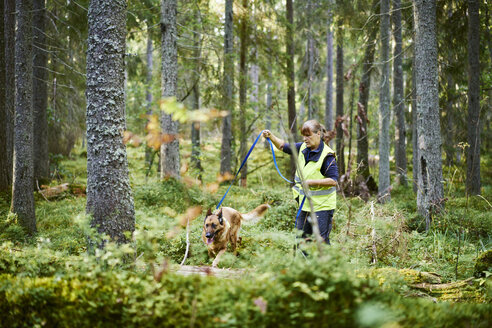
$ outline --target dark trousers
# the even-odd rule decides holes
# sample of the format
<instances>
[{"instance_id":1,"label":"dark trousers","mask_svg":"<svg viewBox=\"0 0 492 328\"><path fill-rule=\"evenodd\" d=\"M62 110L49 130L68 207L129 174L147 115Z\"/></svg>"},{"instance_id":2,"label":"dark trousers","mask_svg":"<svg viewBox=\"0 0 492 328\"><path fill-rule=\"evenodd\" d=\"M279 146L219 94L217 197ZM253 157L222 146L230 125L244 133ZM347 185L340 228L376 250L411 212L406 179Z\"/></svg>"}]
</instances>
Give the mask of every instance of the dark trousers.
<instances>
[{"instance_id":1,"label":"dark trousers","mask_svg":"<svg viewBox=\"0 0 492 328\"><path fill-rule=\"evenodd\" d=\"M315 212L317 217L320 233L321 237L324 239L327 244L330 244L329 235L332 229L332 221L334 210L327 210L325 211L321 211ZM309 212L302 211L296 221L296 229L303 231L302 237L305 238L309 235L312 235L313 232L311 223L309 223L307 216L311 214Z\"/></svg>"}]
</instances>

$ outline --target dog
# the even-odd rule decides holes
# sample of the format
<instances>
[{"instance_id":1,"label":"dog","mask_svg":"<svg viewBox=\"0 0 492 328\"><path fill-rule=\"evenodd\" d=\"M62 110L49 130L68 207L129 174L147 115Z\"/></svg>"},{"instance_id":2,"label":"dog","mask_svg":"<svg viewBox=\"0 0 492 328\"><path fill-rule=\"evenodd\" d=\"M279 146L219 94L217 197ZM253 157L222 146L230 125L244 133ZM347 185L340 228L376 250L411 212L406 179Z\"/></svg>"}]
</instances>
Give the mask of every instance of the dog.
<instances>
[{"instance_id":1,"label":"dog","mask_svg":"<svg viewBox=\"0 0 492 328\"><path fill-rule=\"evenodd\" d=\"M228 243L231 244L234 255L237 255L236 246L242 240L239 236L239 231L243 220L249 223L255 223L263 216L270 206L267 204L262 204L249 213L243 214L233 208L227 207L222 207L220 210L212 212L209 208L207 214L204 220L202 235L202 240L207 246L209 256L211 257L216 256L211 266L216 268L222 254L225 253Z\"/></svg>"}]
</instances>

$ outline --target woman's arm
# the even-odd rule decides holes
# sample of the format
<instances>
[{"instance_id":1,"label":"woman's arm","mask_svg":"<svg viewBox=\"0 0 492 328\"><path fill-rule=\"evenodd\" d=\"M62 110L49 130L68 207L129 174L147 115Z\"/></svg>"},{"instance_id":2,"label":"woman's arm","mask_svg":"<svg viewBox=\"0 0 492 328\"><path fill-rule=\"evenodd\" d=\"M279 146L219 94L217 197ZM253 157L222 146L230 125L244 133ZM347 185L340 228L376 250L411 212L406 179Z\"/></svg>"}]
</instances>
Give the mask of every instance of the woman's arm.
<instances>
[{"instance_id":1,"label":"woman's arm","mask_svg":"<svg viewBox=\"0 0 492 328\"><path fill-rule=\"evenodd\" d=\"M330 187L338 185L336 184L338 183L334 180L330 178L324 178L322 179L310 180L306 180L307 185L310 187Z\"/></svg>"},{"instance_id":2,"label":"woman's arm","mask_svg":"<svg viewBox=\"0 0 492 328\"><path fill-rule=\"evenodd\" d=\"M274 135L268 130L264 130L263 133L263 137L265 138L269 138L275 146L277 149L282 150L285 144L285 142Z\"/></svg>"}]
</instances>

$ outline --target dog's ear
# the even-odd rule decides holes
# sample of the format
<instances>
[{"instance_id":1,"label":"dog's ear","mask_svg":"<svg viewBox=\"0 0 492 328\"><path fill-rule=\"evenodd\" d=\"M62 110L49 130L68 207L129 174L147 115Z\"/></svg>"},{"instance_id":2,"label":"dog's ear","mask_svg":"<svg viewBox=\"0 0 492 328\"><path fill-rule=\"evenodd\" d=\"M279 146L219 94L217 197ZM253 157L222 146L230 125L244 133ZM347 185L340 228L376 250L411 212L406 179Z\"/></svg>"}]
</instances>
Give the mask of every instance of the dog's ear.
<instances>
[{"instance_id":1,"label":"dog's ear","mask_svg":"<svg viewBox=\"0 0 492 328\"><path fill-rule=\"evenodd\" d=\"M223 217L222 210L221 208L218 214L218 219L220 224L223 225Z\"/></svg>"},{"instance_id":2,"label":"dog's ear","mask_svg":"<svg viewBox=\"0 0 492 328\"><path fill-rule=\"evenodd\" d=\"M208 208L206 216L207 215L208 216L212 214L212 212L210 208Z\"/></svg>"}]
</instances>

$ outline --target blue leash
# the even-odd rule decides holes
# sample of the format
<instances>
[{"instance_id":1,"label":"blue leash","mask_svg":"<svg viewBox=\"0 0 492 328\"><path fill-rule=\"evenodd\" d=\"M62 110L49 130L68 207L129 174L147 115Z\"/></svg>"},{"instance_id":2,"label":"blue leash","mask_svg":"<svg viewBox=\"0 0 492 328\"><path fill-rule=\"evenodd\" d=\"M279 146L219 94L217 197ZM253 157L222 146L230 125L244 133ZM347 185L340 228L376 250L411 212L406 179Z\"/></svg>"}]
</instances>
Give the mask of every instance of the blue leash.
<instances>
[{"instance_id":1,"label":"blue leash","mask_svg":"<svg viewBox=\"0 0 492 328\"><path fill-rule=\"evenodd\" d=\"M247 154L243 160L239 168L227 190L220 201L216 207L217 210L221 205L224 200L230 189L234 183L239 173L243 167L257 143L259 139L263 132L264 131L261 131L250 148ZM267 137L268 142L269 142L274 163L276 169L279 175L286 181L290 183L294 183L293 182L284 177L281 173L279 169L277 164L275 155L273 145L270 139L268 138ZM306 198L306 196L304 196L296 216L296 226L297 224L297 219L299 216Z\"/></svg>"},{"instance_id":2,"label":"blue leash","mask_svg":"<svg viewBox=\"0 0 492 328\"><path fill-rule=\"evenodd\" d=\"M236 179L239 173L243 167L252 151L256 145L263 131L262 130L259 134L243 160L238 170L231 183L226 192L216 207L216 209L218 209L222 203L226 196Z\"/></svg>"}]
</instances>

